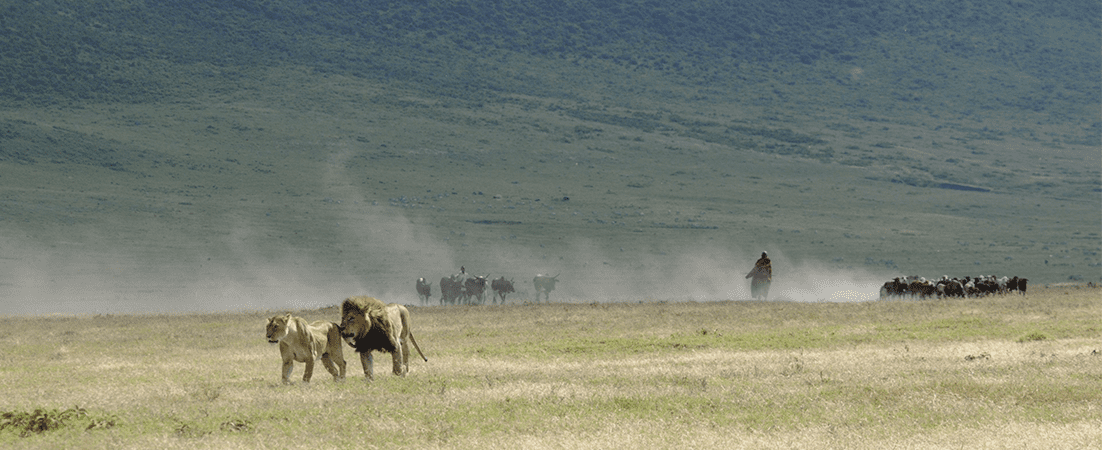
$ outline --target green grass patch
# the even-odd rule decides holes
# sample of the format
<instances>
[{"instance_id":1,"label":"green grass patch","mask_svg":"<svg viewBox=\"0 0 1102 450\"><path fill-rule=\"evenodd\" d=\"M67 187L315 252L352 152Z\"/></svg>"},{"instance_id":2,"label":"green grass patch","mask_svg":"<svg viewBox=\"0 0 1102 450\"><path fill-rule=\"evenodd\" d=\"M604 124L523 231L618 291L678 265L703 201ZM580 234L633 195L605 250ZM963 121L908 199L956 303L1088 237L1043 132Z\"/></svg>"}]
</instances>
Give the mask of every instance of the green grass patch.
<instances>
[{"instance_id":1,"label":"green grass patch","mask_svg":"<svg viewBox=\"0 0 1102 450\"><path fill-rule=\"evenodd\" d=\"M1043 333L1034 331L1022 336L1017 340L1022 343L1026 342L1043 341L1049 338Z\"/></svg>"}]
</instances>

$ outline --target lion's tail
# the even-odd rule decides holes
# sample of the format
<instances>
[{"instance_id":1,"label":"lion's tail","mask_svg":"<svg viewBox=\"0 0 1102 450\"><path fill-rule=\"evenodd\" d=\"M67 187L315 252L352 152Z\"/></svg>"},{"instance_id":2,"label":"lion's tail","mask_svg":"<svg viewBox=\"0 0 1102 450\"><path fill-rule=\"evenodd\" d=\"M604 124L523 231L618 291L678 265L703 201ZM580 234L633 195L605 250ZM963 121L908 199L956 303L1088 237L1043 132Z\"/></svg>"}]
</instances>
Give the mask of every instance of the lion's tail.
<instances>
[{"instance_id":1,"label":"lion's tail","mask_svg":"<svg viewBox=\"0 0 1102 450\"><path fill-rule=\"evenodd\" d=\"M410 331L409 338L414 347L420 355L425 362L427 362L428 361L419 347L417 343L411 330Z\"/></svg>"}]
</instances>

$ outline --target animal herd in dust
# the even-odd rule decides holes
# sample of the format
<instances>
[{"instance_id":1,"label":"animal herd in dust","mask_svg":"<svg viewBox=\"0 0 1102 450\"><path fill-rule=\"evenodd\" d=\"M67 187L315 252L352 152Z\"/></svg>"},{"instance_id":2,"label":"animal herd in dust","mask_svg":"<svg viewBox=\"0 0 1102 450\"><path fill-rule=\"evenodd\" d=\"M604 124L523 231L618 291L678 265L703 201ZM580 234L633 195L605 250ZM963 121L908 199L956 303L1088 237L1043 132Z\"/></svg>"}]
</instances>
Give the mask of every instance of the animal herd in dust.
<instances>
[{"instance_id":1,"label":"animal herd in dust","mask_svg":"<svg viewBox=\"0 0 1102 450\"><path fill-rule=\"evenodd\" d=\"M465 268L461 268L459 273L443 277L439 280L440 305L451 304L484 304L486 299L486 288L488 283L493 293L491 300L491 304L504 304L508 295L516 292L513 280L502 277L490 280L489 274L483 276L466 274ZM539 302L541 293L547 302L558 280L558 275L553 276L541 274L537 274L533 279L533 285L536 293L535 300ZM433 294L431 282L422 277L416 281L415 287L422 304L430 303Z\"/></svg>"},{"instance_id":2,"label":"animal herd in dust","mask_svg":"<svg viewBox=\"0 0 1102 450\"><path fill-rule=\"evenodd\" d=\"M1028 281L1026 278L1012 277L997 277L993 275L982 275L976 277L952 278L945 276L934 281L915 276L899 277L884 283L880 290L880 299L903 298L914 298L919 299L956 297L960 298L971 297L981 297L998 294L1026 294Z\"/></svg>"},{"instance_id":3,"label":"animal herd in dust","mask_svg":"<svg viewBox=\"0 0 1102 450\"><path fill-rule=\"evenodd\" d=\"M335 380L344 380L346 373L346 362L343 356L343 343L347 343L359 354L365 377L373 380L373 351L392 353L393 374L403 377L409 370L410 346L427 362L412 333L409 309L397 303L386 304L372 297L353 296L341 303L341 323L317 321L310 323L289 313L268 318L265 335L270 343L279 345L282 362L281 376L284 383L289 384L294 362L305 363L302 381L310 382L315 362L320 359ZM934 282L918 276L898 277L885 283L880 290L880 299L915 298L980 297L999 294L1026 294L1028 280L1017 276L1000 278L992 275L960 278L943 277ZM484 302L485 289L489 276L468 276L462 268L461 273L441 278L441 304ZM548 302L558 277L540 274L533 279L537 303L541 293ZM509 293L515 292L512 281L502 277L489 282L494 294L494 304L499 298L502 304ZM431 286L423 277L416 281L416 289L423 303L432 297Z\"/></svg>"}]
</instances>

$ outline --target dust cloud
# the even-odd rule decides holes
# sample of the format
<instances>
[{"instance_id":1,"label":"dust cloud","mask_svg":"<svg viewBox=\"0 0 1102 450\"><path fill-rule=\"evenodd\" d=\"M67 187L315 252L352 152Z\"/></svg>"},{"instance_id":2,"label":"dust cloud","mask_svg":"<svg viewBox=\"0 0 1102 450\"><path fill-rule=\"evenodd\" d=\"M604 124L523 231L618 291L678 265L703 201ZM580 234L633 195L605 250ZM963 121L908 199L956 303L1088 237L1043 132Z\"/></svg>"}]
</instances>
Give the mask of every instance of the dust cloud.
<instances>
[{"instance_id":1,"label":"dust cloud","mask_svg":"<svg viewBox=\"0 0 1102 450\"><path fill-rule=\"evenodd\" d=\"M466 265L468 273L513 279L518 292L509 298L510 303L536 300L531 278L537 273L560 276L550 301L578 303L605 302L750 300L748 272L762 249L769 251L775 273L768 300L789 301L865 301L877 299L880 284L891 276L828 266L820 263L789 258L783 249L767 244L757 249L722 248L704 243L679 249L675 254L625 251L591 239L575 238L553 252L528 244L499 239L468 238L463 244L450 240L451 232L416 223L385 206L371 206L369 200L348 195L322 241L337 248L320 254L308 248L289 249L269 240L254 222L240 221L224 238L207 247L162 249L158 243L137 242L126 248L94 247L80 241L95 241L97 236L74 237L74 242L36 245L0 236L7 253L0 260L0 269L10 275L0 286L0 315L101 314L125 314L301 310L329 307L352 295L370 295L387 301L420 306L413 282L422 275L434 285L430 305L439 304L439 280ZM493 295L487 288L487 304Z\"/></svg>"},{"instance_id":2,"label":"dust cloud","mask_svg":"<svg viewBox=\"0 0 1102 450\"><path fill-rule=\"evenodd\" d=\"M761 252L739 249L718 249L711 247L686 248L679 255L642 255L629 265L619 266L599 262L610 258L587 243L577 245L566 259L573 261L562 266L581 267L586 270L572 270L565 268L553 297L558 301L584 302L603 301L696 301L750 300L751 295L747 275ZM774 278L769 291L768 300L809 302L828 301L834 302L875 300L879 298L879 289L887 275L879 275L847 268L834 268L812 261L792 261L783 252L767 246L773 268Z\"/></svg>"},{"instance_id":3,"label":"dust cloud","mask_svg":"<svg viewBox=\"0 0 1102 450\"><path fill-rule=\"evenodd\" d=\"M532 279L536 274L557 275L559 280L551 297L552 302L720 301L750 299L749 281L745 277L762 251L719 247L704 242L680 249L675 253L650 253L643 251L627 251L589 238L577 237L565 243L564 249L549 252L536 245L525 245L497 239L483 239L470 247L444 242L438 233L411 223L399 214L388 215L384 212L355 219L359 225L348 230L348 242L357 242L362 252L389 256L385 265L373 271L379 276L366 279L361 286L365 293L388 301L416 305L420 304L413 287L416 277L424 276L433 286L433 296L428 305L439 305L439 279L458 272L461 265L472 275L504 276L514 282L517 291L510 299L510 303L536 300ZM834 267L819 262L791 259L784 250L765 244L773 263L775 275L768 300L809 302L824 301L836 302L876 300L880 286L890 275L873 273L846 267ZM487 304L493 295L487 288Z\"/></svg>"}]
</instances>

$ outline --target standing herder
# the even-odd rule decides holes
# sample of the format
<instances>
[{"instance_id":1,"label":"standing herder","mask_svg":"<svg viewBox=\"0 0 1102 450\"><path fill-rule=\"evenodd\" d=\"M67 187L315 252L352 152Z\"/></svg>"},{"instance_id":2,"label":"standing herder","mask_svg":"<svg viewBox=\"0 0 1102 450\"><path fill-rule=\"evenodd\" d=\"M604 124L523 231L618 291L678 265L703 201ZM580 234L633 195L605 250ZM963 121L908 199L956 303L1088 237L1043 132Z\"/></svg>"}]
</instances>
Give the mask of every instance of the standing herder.
<instances>
[{"instance_id":1,"label":"standing herder","mask_svg":"<svg viewBox=\"0 0 1102 450\"><path fill-rule=\"evenodd\" d=\"M772 278L772 271L771 262L766 252L763 252L760 259L756 261L754 268L747 274L745 278L752 278L751 285L752 298L766 300Z\"/></svg>"}]
</instances>

